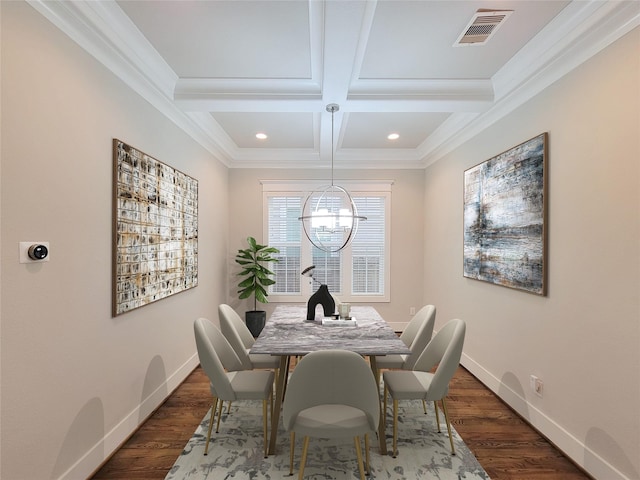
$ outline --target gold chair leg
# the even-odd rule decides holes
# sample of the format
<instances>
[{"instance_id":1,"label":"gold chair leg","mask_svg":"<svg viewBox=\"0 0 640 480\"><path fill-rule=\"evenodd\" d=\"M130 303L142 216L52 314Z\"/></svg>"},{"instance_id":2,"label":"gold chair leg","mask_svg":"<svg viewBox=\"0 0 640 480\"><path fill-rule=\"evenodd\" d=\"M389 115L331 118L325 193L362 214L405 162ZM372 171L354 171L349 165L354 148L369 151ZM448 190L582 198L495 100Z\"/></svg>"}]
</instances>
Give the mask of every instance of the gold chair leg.
<instances>
[{"instance_id":1,"label":"gold chair leg","mask_svg":"<svg viewBox=\"0 0 640 480\"><path fill-rule=\"evenodd\" d=\"M309 442L309 437L305 435L303 443L303 449L300 464L299 480L303 480L304 474L304 470L306 463L306 459L308 450Z\"/></svg>"},{"instance_id":2,"label":"gold chair leg","mask_svg":"<svg viewBox=\"0 0 640 480\"><path fill-rule=\"evenodd\" d=\"M452 435L448 413L446 406L445 398L443 397L441 400L445 417L445 419L449 436L450 443L452 455L455 455L455 450Z\"/></svg>"},{"instance_id":3,"label":"gold chair leg","mask_svg":"<svg viewBox=\"0 0 640 480\"><path fill-rule=\"evenodd\" d=\"M232 401L229 401L228 407L227 410L227 414L230 414L231 413L231 409Z\"/></svg>"},{"instance_id":4,"label":"gold chair leg","mask_svg":"<svg viewBox=\"0 0 640 480\"><path fill-rule=\"evenodd\" d=\"M292 476L293 474L294 451L295 443L295 432L292 431L290 435L290 471L289 475Z\"/></svg>"},{"instance_id":5,"label":"gold chair leg","mask_svg":"<svg viewBox=\"0 0 640 480\"><path fill-rule=\"evenodd\" d=\"M274 410L274 400L275 394L273 393L272 392L269 398L270 406L270 416L273 416Z\"/></svg>"},{"instance_id":6,"label":"gold chair leg","mask_svg":"<svg viewBox=\"0 0 640 480\"><path fill-rule=\"evenodd\" d=\"M205 446L204 455L207 455L208 451L208 447L210 442L211 434L214 420L215 412L217 405L218 400L217 397L213 397L213 401L211 409L211 413L208 430L206 442Z\"/></svg>"},{"instance_id":7,"label":"gold chair leg","mask_svg":"<svg viewBox=\"0 0 640 480\"><path fill-rule=\"evenodd\" d=\"M371 476L370 452L369 439L368 434L365 434L364 437L365 448L366 470L368 476Z\"/></svg>"},{"instance_id":8,"label":"gold chair leg","mask_svg":"<svg viewBox=\"0 0 640 480\"><path fill-rule=\"evenodd\" d=\"M219 405L218 417L217 422L216 429L216 433L219 433L219 429L220 423L221 418L223 409L223 400L220 400Z\"/></svg>"},{"instance_id":9,"label":"gold chair leg","mask_svg":"<svg viewBox=\"0 0 640 480\"><path fill-rule=\"evenodd\" d=\"M267 430L268 418L267 412L268 406L268 400L264 398L263 403L263 424L264 446L264 458L268 458L268 434Z\"/></svg>"},{"instance_id":10,"label":"gold chair leg","mask_svg":"<svg viewBox=\"0 0 640 480\"><path fill-rule=\"evenodd\" d=\"M437 401L434 401L434 406L435 412L438 431L438 433L441 433L440 422L439 413L437 405Z\"/></svg>"},{"instance_id":11,"label":"gold chair leg","mask_svg":"<svg viewBox=\"0 0 640 480\"><path fill-rule=\"evenodd\" d=\"M427 413L426 401L424 400L422 400L423 408L425 416Z\"/></svg>"},{"instance_id":12,"label":"gold chair leg","mask_svg":"<svg viewBox=\"0 0 640 480\"><path fill-rule=\"evenodd\" d=\"M360 480L365 480L364 468L363 463L361 448L360 440L359 436L355 436L354 439L355 446L358 466L360 475Z\"/></svg>"},{"instance_id":13,"label":"gold chair leg","mask_svg":"<svg viewBox=\"0 0 640 480\"><path fill-rule=\"evenodd\" d=\"M397 446L398 414L398 399L393 399L393 436L392 455L393 459L397 457Z\"/></svg>"},{"instance_id":14,"label":"gold chair leg","mask_svg":"<svg viewBox=\"0 0 640 480\"><path fill-rule=\"evenodd\" d=\"M382 426L386 427L386 419L387 403L388 389L386 384L385 383L383 390L383 412L382 421L384 425Z\"/></svg>"}]
</instances>

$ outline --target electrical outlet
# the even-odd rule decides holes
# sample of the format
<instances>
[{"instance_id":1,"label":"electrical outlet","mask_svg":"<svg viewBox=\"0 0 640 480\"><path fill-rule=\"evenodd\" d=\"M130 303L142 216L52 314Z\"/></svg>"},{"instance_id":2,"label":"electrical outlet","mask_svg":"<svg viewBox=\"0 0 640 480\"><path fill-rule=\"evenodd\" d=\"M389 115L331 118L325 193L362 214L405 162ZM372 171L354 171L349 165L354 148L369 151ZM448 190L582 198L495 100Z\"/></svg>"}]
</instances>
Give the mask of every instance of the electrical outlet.
<instances>
[{"instance_id":1,"label":"electrical outlet","mask_svg":"<svg viewBox=\"0 0 640 480\"><path fill-rule=\"evenodd\" d=\"M414 315L416 314L416 310L415 307L410 307L409 312L410 315Z\"/></svg>"},{"instance_id":2,"label":"electrical outlet","mask_svg":"<svg viewBox=\"0 0 640 480\"><path fill-rule=\"evenodd\" d=\"M531 374L530 379L530 386L533 392L540 397L544 396L543 395L543 391L544 387L543 381L536 376Z\"/></svg>"}]
</instances>

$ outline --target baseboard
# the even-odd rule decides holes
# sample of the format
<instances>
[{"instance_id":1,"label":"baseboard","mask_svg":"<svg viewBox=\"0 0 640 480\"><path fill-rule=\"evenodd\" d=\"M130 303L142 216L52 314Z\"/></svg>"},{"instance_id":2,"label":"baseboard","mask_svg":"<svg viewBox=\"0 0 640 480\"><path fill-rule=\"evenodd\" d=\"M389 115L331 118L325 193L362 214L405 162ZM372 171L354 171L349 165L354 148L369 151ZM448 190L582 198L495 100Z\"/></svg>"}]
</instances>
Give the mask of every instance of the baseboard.
<instances>
[{"instance_id":1,"label":"baseboard","mask_svg":"<svg viewBox=\"0 0 640 480\"><path fill-rule=\"evenodd\" d=\"M502 383L499 379L467 355L462 354L461 364L479 380L542 435L589 475L596 479L619 480L631 480L573 435L529 402L518 393ZM588 457L588 466L584 463Z\"/></svg>"},{"instance_id":2,"label":"baseboard","mask_svg":"<svg viewBox=\"0 0 640 480\"><path fill-rule=\"evenodd\" d=\"M113 455L144 421L140 422L140 412L154 412L171 394L199 364L199 357L195 354L190 358L172 374L153 392L139 405L124 418L110 431L106 434L102 440L90 448L84 456L80 459L62 475L57 480L76 480L80 478L89 478L109 458Z\"/></svg>"}]
</instances>

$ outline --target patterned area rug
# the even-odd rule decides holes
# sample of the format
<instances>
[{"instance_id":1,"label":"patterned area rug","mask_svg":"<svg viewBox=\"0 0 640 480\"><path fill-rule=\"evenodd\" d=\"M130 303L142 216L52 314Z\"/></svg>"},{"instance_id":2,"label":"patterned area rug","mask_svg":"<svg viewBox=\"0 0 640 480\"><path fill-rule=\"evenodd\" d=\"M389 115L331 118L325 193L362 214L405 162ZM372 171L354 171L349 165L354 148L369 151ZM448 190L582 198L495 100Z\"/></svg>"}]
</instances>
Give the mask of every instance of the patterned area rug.
<instances>
[{"instance_id":1,"label":"patterned area rug","mask_svg":"<svg viewBox=\"0 0 640 480\"><path fill-rule=\"evenodd\" d=\"M220 433L215 434L215 425L207 457L203 455L210 412L206 416L164 480L213 480L236 479L264 480L289 479L289 436L281 426L278 433L276 454L263 459L262 416L262 402L237 402L233 404L230 414L226 414L226 403L220 426ZM466 480L488 480L489 477L454 429L453 432L456 455L451 455L444 417L441 411L442 433L437 433L432 402L426 416L419 401L400 401L399 420L398 457L380 456L376 435L370 434L372 479L398 480L409 479ZM311 438L305 471L305 480L351 480L359 477L353 440L325 440ZM300 437L296 442L293 478L297 478L302 442ZM387 449L391 452L392 418L390 413L387 418Z\"/></svg>"}]
</instances>

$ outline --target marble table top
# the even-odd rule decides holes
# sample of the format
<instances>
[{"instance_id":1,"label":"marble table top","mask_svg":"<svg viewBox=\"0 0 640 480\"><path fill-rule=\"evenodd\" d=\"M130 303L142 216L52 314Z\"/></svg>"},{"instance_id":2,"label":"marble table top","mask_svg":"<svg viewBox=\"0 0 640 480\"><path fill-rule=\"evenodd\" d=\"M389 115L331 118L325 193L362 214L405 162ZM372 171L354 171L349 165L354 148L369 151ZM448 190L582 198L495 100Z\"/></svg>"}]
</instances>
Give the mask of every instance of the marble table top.
<instances>
[{"instance_id":1,"label":"marble table top","mask_svg":"<svg viewBox=\"0 0 640 480\"><path fill-rule=\"evenodd\" d=\"M321 320L306 321L306 303L296 305L278 305L251 349L250 354L293 355L303 355L317 350L334 349L345 349L364 355L410 354L410 350L372 306L352 306L351 314L357 321L357 326L332 326L322 325Z\"/></svg>"}]
</instances>

